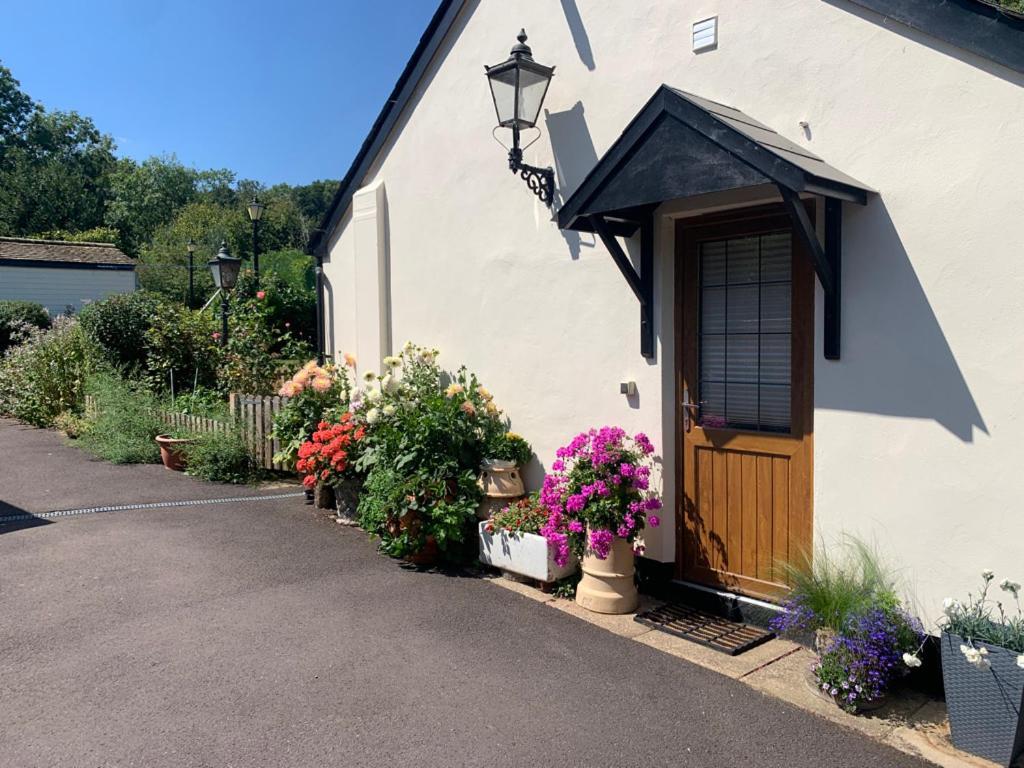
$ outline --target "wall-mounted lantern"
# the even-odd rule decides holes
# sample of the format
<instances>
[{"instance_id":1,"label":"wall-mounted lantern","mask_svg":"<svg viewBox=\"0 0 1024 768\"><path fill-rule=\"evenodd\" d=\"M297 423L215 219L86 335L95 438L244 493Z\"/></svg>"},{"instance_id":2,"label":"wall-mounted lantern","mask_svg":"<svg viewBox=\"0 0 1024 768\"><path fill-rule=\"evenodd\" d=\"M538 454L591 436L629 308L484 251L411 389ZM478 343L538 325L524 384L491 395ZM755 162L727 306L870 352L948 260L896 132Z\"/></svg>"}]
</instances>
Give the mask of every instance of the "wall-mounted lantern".
<instances>
[{"instance_id":1,"label":"wall-mounted lantern","mask_svg":"<svg viewBox=\"0 0 1024 768\"><path fill-rule=\"evenodd\" d=\"M555 68L539 64L533 60L531 48L526 43L527 37L525 30L521 30L507 60L497 65L485 67L498 119L498 127L511 129L513 141L509 154L509 168L524 179L532 191L547 205L552 205L554 185L554 172L552 168L539 168L522 163L523 150L520 146L520 130L535 128L544 98Z\"/></svg>"}]
</instances>

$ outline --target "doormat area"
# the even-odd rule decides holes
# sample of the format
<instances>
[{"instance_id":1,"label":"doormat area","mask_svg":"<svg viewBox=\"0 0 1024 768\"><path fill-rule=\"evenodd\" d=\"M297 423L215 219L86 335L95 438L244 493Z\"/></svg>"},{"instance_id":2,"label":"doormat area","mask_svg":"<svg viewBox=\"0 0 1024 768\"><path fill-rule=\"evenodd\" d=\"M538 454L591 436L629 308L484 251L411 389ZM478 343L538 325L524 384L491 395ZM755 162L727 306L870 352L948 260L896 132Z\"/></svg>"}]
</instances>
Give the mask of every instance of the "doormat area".
<instances>
[{"instance_id":1,"label":"doormat area","mask_svg":"<svg viewBox=\"0 0 1024 768\"><path fill-rule=\"evenodd\" d=\"M730 621L721 617L678 603L669 603L636 615L635 621L652 629L659 630L708 647L732 656L738 655L774 638L774 633L755 626Z\"/></svg>"}]
</instances>

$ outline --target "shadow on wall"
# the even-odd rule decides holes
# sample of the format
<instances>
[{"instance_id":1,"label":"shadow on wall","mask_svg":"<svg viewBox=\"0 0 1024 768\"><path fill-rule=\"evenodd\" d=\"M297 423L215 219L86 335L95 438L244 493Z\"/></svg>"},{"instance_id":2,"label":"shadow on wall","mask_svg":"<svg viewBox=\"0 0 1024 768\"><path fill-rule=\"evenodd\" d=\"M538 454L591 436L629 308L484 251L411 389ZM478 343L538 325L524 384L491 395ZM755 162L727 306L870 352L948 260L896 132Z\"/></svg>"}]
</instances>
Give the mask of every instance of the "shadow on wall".
<instances>
[{"instance_id":1,"label":"shadow on wall","mask_svg":"<svg viewBox=\"0 0 1024 768\"><path fill-rule=\"evenodd\" d=\"M557 177L555 196L555 209L560 207L599 161L586 120L582 103L577 101L571 109L560 112L545 111L545 122L551 145ZM559 230L566 241L573 261L580 257L582 247L594 248L595 243L594 235L589 235L589 241L583 240L579 231Z\"/></svg>"},{"instance_id":2,"label":"shadow on wall","mask_svg":"<svg viewBox=\"0 0 1024 768\"><path fill-rule=\"evenodd\" d=\"M867 206L845 206L843 284L844 337L841 360L818 367L815 386L815 406L821 408L934 420L965 442L972 442L975 427L988 435L988 429L882 199L874 197ZM850 340L847 330L856 328L856 339Z\"/></svg>"},{"instance_id":3,"label":"shadow on wall","mask_svg":"<svg viewBox=\"0 0 1024 768\"><path fill-rule=\"evenodd\" d=\"M1016 85L1024 87L1024 73L1016 72L979 55L973 54L951 44L856 4L848 0L823 0L829 4L869 22L896 33L916 43L958 60Z\"/></svg>"},{"instance_id":4,"label":"shadow on wall","mask_svg":"<svg viewBox=\"0 0 1024 768\"><path fill-rule=\"evenodd\" d=\"M575 0L561 0L561 5L578 54L581 61L592 72L596 67L589 39Z\"/></svg>"}]
</instances>

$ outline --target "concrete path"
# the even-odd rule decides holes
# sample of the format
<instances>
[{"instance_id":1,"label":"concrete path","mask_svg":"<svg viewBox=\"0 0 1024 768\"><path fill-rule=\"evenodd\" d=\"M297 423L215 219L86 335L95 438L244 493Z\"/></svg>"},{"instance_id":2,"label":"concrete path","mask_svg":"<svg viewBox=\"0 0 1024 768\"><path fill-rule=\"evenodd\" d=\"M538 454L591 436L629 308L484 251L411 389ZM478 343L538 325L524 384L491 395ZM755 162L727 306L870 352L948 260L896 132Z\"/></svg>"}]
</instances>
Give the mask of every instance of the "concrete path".
<instances>
[{"instance_id":1,"label":"concrete path","mask_svg":"<svg viewBox=\"0 0 1024 768\"><path fill-rule=\"evenodd\" d=\"M423 766L700 766L922 766L926 764L751 690L746 686L477 579L408 570L378 555L366 535L319 518L298 499L128 511L70 518L35 527L0 526L0 766L43 766ZM203 484L154 468L119 468L93 463L49 433L26 430L0 423L0 500L21 509L63 508L131 498L163 500L193 491L201 498L250 491ZM72 488L50 479L26 490L26 477L57 477L73 478ZM34 456L34 470L23 466L21 445Z\"/></svg>"}]
</instances>

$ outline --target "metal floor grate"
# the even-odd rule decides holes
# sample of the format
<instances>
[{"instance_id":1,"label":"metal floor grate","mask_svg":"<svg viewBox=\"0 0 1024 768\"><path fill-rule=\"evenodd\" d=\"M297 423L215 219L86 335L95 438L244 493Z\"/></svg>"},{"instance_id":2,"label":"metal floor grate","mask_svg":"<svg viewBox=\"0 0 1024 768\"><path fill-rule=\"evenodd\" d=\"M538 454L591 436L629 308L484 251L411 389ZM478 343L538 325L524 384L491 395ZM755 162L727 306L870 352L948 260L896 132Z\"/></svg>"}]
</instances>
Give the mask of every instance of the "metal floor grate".
<instances>
[{"instance_id":1,"label":"metal floor grate","mask_svg":"<svg viewBox=\"0 0 1024 768\"><path fill-rule=\"evenodd\" d=\"M669 603L637 615L635 621L651 628L669 633L733 656L740 654L774 638L775 634L767 630L746 624L736 622L677 603Z\"/></svg>"}]
</instances>

